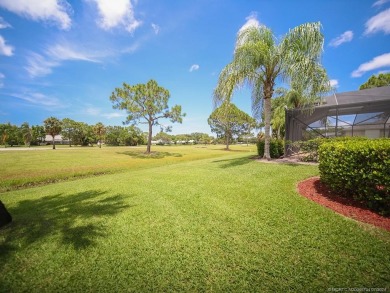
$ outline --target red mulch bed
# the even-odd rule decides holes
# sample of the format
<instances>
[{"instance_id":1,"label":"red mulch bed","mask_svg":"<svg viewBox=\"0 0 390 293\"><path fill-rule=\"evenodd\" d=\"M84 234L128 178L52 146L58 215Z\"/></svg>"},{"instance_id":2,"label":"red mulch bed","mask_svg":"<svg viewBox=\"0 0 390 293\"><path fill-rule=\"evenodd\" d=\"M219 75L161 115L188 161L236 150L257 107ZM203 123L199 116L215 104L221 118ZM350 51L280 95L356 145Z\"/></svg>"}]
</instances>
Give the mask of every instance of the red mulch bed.
<instances>
[{"instance_id":1,"label":"red mulch bed","mask_svg":"<svg viewBox=\"0 0 390 293\"><path fill-rule=\"evenodd\" d=\"M309 199L331 209L336 212L353 219L380 227L390 231L390 218L384 217L366 208L362 204L351 199L343 198L333 194L320 180L317 176L313 178L310 178L299 183L297 188L299 193Z\"/></svg>"}]
</instances>

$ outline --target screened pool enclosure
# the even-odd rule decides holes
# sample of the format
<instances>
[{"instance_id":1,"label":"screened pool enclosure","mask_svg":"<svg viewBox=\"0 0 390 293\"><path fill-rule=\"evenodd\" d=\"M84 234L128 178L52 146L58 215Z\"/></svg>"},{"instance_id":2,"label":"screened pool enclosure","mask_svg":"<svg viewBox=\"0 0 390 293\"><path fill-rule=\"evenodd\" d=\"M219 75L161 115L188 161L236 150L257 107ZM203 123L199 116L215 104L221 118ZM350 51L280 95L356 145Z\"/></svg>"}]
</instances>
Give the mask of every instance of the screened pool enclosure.
<instances>
[{"instance_id":1,"label":"screened pool enclosure","mask_svg":"<svg viewBox=\"0 0 390 293\"><path fill-rule=\"evenodd\" d=\"M382 87L356 91L340 93L335 93L324 98L324 103L311 109L286 109L285 123L286 131L285 137L286 145L286 151L291 143L298 141L306 140L318 137L360 136L372 138L386 137L390 137L390 86Z\"/></svg>"}]
</instances>

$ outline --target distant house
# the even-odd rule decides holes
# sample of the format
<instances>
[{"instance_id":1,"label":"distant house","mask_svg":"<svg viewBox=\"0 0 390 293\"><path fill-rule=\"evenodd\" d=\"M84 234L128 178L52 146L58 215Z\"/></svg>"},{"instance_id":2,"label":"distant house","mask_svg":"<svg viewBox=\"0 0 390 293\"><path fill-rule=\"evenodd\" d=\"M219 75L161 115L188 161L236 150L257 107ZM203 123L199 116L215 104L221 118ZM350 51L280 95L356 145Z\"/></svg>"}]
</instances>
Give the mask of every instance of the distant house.
<instances>
[{"instance_id":1,"label":"distant house","mask_svg":"<svg viewBox=\"0 0 390 293\"><path fill-rule=\"evenodd\" d=\"M55 144L69 144L69 140L63 139L62 135L56 135L54 138ZM53 139L51 135L46 135L45 139L45 143L52 143Z\"/></svg>"}]
</instances>

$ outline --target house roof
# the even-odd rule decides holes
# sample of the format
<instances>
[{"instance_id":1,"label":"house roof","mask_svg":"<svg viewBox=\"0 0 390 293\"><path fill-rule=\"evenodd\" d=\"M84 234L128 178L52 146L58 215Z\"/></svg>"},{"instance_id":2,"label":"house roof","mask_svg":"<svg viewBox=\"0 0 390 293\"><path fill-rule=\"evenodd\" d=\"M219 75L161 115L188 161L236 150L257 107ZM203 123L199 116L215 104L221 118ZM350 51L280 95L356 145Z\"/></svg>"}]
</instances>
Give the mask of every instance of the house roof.
<instances>
[{"instance_id":1,"label":"house roof","mask_svg":"<svg viewBox=\"0 0 390 293\"><path fill-rule=\"evenodd\" d=\"M53 139L51 135L46 135L45 137L45 141L51 142ZM61 135L55 135L54 140L57 141L62 141L63 139Z\"/></svg>"},{"instance_id":2,"label":"house roof","mask_svg":"<svg viewBox=\"0 0 390 293\"><path fill-rule=\"evenodd\" d=\"M332 95L325 97L325 105L341 105L370 102L379 101L388 101L390 104L390 86L386 86L384 87L380 87L362 90L345 92L339 93L335 93Z\"/></svg>"}]
</instances>

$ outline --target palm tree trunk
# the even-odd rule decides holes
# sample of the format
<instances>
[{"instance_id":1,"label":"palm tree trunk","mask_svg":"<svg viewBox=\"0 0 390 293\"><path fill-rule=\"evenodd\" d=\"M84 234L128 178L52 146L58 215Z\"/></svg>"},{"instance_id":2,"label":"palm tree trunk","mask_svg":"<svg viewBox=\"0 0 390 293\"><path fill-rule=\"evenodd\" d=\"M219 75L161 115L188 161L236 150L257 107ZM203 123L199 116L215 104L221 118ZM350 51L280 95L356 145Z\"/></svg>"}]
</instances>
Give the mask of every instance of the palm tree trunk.
<instances>
[{"instance_id":1,"label":"palm tree trunk","mask_svg":"<svg viewBox=\"0 0 390 293\"><path fill-rule=\"evenodd\" d=\"M264 158L267 158L265 159L270 160L271 159L270 154L270 132L271 112L271 98L269 97L265 98L264 99L264 108L265 128L265 139L264 154Z\"/></svg>"}]
</instances>

